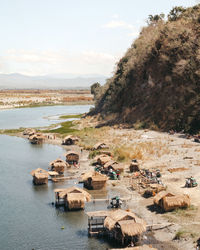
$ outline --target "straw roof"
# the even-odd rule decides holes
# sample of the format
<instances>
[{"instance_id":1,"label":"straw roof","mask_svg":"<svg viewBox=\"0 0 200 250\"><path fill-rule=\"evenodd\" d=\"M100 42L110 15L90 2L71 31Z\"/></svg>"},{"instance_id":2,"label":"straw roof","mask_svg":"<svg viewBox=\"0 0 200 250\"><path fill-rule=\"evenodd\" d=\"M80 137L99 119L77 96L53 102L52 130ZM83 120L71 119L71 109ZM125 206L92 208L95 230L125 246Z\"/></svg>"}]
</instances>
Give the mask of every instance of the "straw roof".
<instances>
[{"instance_id":1,"label":"straw roof","mask_svg":"<svg viewBox=\"0 0 200 250\"><path fill-rule=\"evenodd\" d=\"M95 171L88 171L90 172L84 173L81 177L81 178L83 182L88 180L88 178L92 178L93 181L105 181L109 178L107 176Z\"/></svg>"},{"instance_id":2,"label":"straw roof","mask_svg":"<svg viewBox=\"0 0 200 250\"><path fill-rule=\"evenodd\" d=\"M163 207L165 211L169 211L177 208L181 208L190 206L190 197L188 195L184 195L185 194L181 195L177 195L170 197L165 197L163 200Z\"/></svg>"},{"instance_id":3,"label":"straw roof","mask_svg":"<svg viewBox=\"0 0 200 250\"><path fill-rule=\"evenodd\" d=\"M85 213L89 216L87 217L106 217L110 215L110 211L106 210L103 210L99 211L94 211Z\"/></svg>"},{"instance_id":4,"label":"straw roof","mask_svg":"<svg viewBox=\"0 0 200 250\"><path fill-rule=\"evenodd\" d=\"M159 201L165 197L168 196L174 196L174 195L166 191L162 191L160 192L155 196L153 201L155 202L153 203L159 205Z\"/></svg>"},{"instance_id":5,"label":"straw roof","mask_svg":"<svg viewBox=\"0 0 200 250\"><path fill-rule=\"evenodd\" d=\"M113 167L113 165L117 165L118 163L118 162L111 160L107 162L106 162L104 166L104 168L107 168L111 166Z\"/></svg>"},{"instance_id":6,"label":"straw roof","mask_svg":"<svg viewBox=\"0 0 200 250\"><path fill-rule=\"evenodd\" d=\"M48 171L48 174L51 176L55 176L60 175L55 171Z\"/></svg>"},{"instance_id":7,"label":"straw roof","mask_svg":"<svg viewBox=\"0 0 200 250\"><path fill-rule=\"evenodd\" d=\"M71 188L61 189L55 189L54 192L59 192L60 194L59 193L60 198L64 198L67 194L68 197L68 194L73 193L73 194L76 193L82 193L84 195L85 199L85 200L89 202L91 199L91 195L89 193L82 189L77 187L69 187Z\"/></svg>"},{"instance_id":8,"label":"straw roof","mask_svg":"<svg viewBox=\"0 0 200 250\"><path fill-rule=\"evenodd\" d=\"M105 144L107 143L101 142L97 143L96 143L93 148L95 150L100 149L104 149L109 147Z\"/></svg>"},{"instance_id":9,"label":"straw roof","mask_svg":"<svg viewBox=\"0 0 200 250\"><path fill-rule=\"evenodd\" d=\"M124 236L126 235L129 236L133 236L141 234L146 231L146 225L142 223L136 223L135 220L125 220L123 221L119 221L118 224L120 225L121 231Z\"/></svg>"},{"instance_id":10,"label":"straw roof","mask_svg":"<svg viewBox=\"0 0 200 250\"><path fill-rule=\"evenodd\" d=\"M115 227L116 221L114 220L109 216L105 218L107 219L104 220L104 227L105 227L110 230L111 230Z\"/></svg>"},{"instance_id":11,"label":"straw roof","mask_svg":"<svg viewBox=\"0 0 200 250\"><path fill-rule=\"evenodd\" d=\"M84 202L85 201L85 197L83 193L68 193L67 198L68 202L76 201L80 202Z\"/></svg>"},{"instance_id":12,"label":"straw roof","mask_svg":"<svg viewBox=\"0 0 200 250\"><path fill-rule=\"evenodd\" d=\"M104 154L97 156L97 158L96 159L99 164L104 165L109 161L111 160L111 157L105 154Z\"/></svg>"},{"instance_id":13,"label":"straw roof","mask_svg":"<svg viewBox=\"0 0 200 250\"><path fill-rule=\"evenodd\" d=\"M67 135L66 138L65 136L63 140L69 140L67 139L75 140L79 140L79 138L75 136L71 135Z\"/></svg>"},{"instance_id":14,"label":"straw roof","mask_svg":"<svg viewBox=\"0 0 200 250\"><path fill-rule=\"evenodd\" d=\"M68 151L65 155L67 156L71 154L78 155L79 155L77 152L73 151Z\"/></svg>"},{"instance_id":15,"label":"straw roof","mask_svg":"<svg viewBox=\"0 0 200 250\"><path fill-rule=\"evenodd\" d=\"M45 170L40 168L35 169L37 170L32 170L31 173L32 176L35 176L37 174L46 174L48 177L48 171Z\"/></svg>"},{"instance_id":16,"label":"straw roof","mask_svg":"<svg viewBox=\"0 0 200 250\"><path fill-rule=\"evenodd\" d=\"M120 226L121 228L121 225L128 225L130 221L131 227L132 227L136 225L136 229L133 229L132 230L129 228L129 232L131 233L132 232L133 234L133 230L136 232L141 231L143 232L143 230L146 231L146 224L144 220L136 216L133 212L121 210L122 209L117 209L119 210L111 211L109 215L105 220L104 222L104 226L110 230L112 230L115 226L117 222ZM125 232L123 233L128 235L128 231L123 231ZM123 226L124 229L127 226ZM118 223L123 222L120 224ZM140 225L142 226L139 226Z\"/></svg>"}]
</instances>

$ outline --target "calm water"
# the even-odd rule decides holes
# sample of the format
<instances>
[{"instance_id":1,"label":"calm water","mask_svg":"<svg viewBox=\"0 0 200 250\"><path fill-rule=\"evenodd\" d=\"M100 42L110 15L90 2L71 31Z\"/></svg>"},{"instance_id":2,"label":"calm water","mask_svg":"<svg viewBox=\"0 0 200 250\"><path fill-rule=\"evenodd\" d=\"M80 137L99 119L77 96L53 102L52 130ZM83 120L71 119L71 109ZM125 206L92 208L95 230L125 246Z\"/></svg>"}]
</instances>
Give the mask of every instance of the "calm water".
<instances>
[{"instance_id":1,"label":"calm water","mask_svg":"<svg viewBox=\"0 0 200 250\"><path fill-rule=\"evenodd\" d=\"M70 186L74 184L73 180L63 183L53 183L49 182L48 186L32 186L32 180L31 171L39 167L47 169L49 162L55 159L59 156L63 158L64 150L62 147L47 144L41 145L31 145L26 139L4 135L0 135L0 250L21 250L26 249L55 250L72 249L76 250L87 249L105 249L110 246L104 241L93 238L88 238L87 233L87 217L84 211L76 212L66 212L57 209L50 204L54 199L54 194L53 190L56 188ZM33 122L36 126L40 126L47 122L40 118L44 115L56 115L57 110L61 114L67 113L66 108L72 113L85 112L86 105L82 108L77 106L69 108L71 107L56 107L13 110L0 112L0 121L1 127L6 125L11 128L15 119L15 127L27 125L32 126ZM108 206L102 202L97 204L87 203L85 211L104 209ZM21 114L13 118L11 114ZM33 121L26 120L25 117L29 117ZM2 121L2 116L7 119L6 121ZM64 226L64 231L60 228Z\"/></svg>"},{"instance_id":2,"label":"calm water","mask_svg":"<svg viewBox=\"0 0 200 250\"><path fill-rule=\"evenodd\" d=\"M35 127L48 126L48 125L60 122L61 121L56 118L60 115L73 114L79 114L83 113L88 112L91 106L92 105L75 105L73 106L49 106L45 107L27 108L21 108L9 110L1 110L0 113L0 129L9 129L23 127Z\"/></svg>"}]
</instances>

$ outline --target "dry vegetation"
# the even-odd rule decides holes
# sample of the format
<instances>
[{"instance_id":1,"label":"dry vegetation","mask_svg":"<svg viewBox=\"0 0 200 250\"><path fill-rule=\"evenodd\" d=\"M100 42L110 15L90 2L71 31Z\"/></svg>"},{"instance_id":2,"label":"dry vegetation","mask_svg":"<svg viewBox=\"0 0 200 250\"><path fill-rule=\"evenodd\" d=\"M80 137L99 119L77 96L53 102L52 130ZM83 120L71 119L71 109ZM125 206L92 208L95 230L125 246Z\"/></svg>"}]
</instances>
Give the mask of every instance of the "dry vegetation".
<instances>
[{"instance_id":1,"label":"dry vegetation","mask_svg":"<svg viewBox=\"0 0 200 250\"><path fill-rule=\"evenodd\" d=\"M0 93L0 109L12 108L17 107L30 107L39 106L52 105L73 104L89 104L93 103L93 98L89 91L87 90L1 90Z\"/></svg>"},{"instance_id":2,"label":"dry vegetation","mask_svg":"<svg viewBox=\"0 0 200 250\"><path fill-rule=\"evenodd\" d=\"M161 129L165 130L174 129L178 131L184 130L191 133L197 133L200 129L200 70L199 72L200 64L200 4L187 9L177 7L172 10L169 15L167 21L160 15L150 16L148 22L148 26L143 28L139 36L118 63L116 71L111 79L102 87L96 85L91 88L96 100L96 106L91 114L101 113L102 120L112 123L116 123L127 122L133 124L138 128L145 129L143 128Z\"/></svg>"}]
</instances>

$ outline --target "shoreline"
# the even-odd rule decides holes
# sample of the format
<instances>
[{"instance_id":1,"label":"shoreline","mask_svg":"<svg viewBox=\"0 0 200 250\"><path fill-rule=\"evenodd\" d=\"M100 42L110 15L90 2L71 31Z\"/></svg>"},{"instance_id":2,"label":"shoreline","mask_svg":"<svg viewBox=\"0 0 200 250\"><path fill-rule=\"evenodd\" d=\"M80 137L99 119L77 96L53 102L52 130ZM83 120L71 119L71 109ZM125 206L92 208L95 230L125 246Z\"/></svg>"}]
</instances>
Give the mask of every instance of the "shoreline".
<instances>
[{"instance_id":1,"label":"shoreline","mask_svg":"<svg viewBox=\"0 0 200 250\"><path fill-rule=\"evenodd\" d=\"M137 190L129 190L129 184L126 177L125 174L120 181L114 181L115 183L113 185L113 181L108 181L107 190L118 190L119 194L132 195L133 199L127 203L129 209L131 209L137 213L140 216L146 220L147 224L152 225L150 224L164 225L168 223L169 224L170 220L175 220L176 215L168 213L163 215L164 214L156 214L146 208L153 203L153 198L145 199L139 194ZM169 249L169 245L171 249L184 249L182 245L187 243L188 249L193 249L194 245L192 239L189 238L176 241L173 241L172 246L171 243L177 232L182 231L182 223L177 221L172 223L172 225L163 229L154 231L154 238L161 243L158 244L164 246L164 248L157 248L160 249ZM80 160L81 166L79 169L75 169L71 172L74 174L72 179L76 179L80 177L82 173L88 170L94 168L90 164L92 160L88 158L90 150L84 150ZM47 139L44 143L60 146L66 149L74 150L80 153L82 148L78 145L70 146L66 146L62 145L62 138L57 137L56 140L52 139ZM169 137L171 141L176 136L170 136L163 133L152 131L138 131L139 135L143 135L143 139L148 140L154 140L153 136L147 139L147 133L154 133L161 135ZM130 129L115 130L121 133L129 131ZM24 138L28 138L25 136L23 136L21 131L17 136ZM185 215L180 219L183 219L183 223L187 224L185 221ZM165 177L164 175L164 181L169 178L169 174ZM169 190L173 189L173 186L169 185ZM192 200L192 204L198 205L197 199L196 204ZM188 142L188 139L182 139L183 141ZM48 135L52 135L55 133L48 133ZM126 166L126 173L128 172ZM193 145L196 146L196 144Z\"/></svg>"}]
</instances>

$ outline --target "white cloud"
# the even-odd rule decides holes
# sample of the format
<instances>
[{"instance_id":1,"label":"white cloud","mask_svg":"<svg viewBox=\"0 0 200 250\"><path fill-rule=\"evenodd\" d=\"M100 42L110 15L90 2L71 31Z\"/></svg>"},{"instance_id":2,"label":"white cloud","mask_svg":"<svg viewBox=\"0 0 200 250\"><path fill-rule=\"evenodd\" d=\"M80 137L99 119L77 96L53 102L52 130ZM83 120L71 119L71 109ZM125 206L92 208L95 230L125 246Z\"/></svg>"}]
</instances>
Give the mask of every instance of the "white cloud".
<instances>
[{"instance_id":1,"label":"white cloud","mask_svg":"<svg viewBox=\"0 0 200 250\"><path fill-rule=\"evenodd\" d=\"M132 36L130 37L135 38L139 35L139 29L138 27L128 23L122 20L111 20L111 21L104 25L103 24L103 28L113 29L117 28L121 28L125 29L129 31L128 36Z\"/></svg>"},{"instance_id":2,"label":"white cloud","mask_svg":"<svg viewBox=\"0 0 200 250\"><path fill-rule=\"evenodd\" d=\"M133 29L134 27L134 26L123 21L117 20L113 20L111 21L103 26L103 27L108 28L117 28L121 27L127 29Z\"/></svg>"},{"instance_id":3,"label":"white cloud","mask_svg":"<svg viewBox=\"0 0 200 250\"><path fill-rule=\"evenodd\" d=\"M114 68L115 63L116 63L122 55L112 55L112 54L94 51L84 51L77 53L70 53L66 50L56 50L58 51L50 50L46 50L42 51L38 50L22 50L10 49L4 53L4 56L0 57L0 69L1 73L13 73L15 72L23 74L32 75L40 75L60 73L86 74L97 74L110 75ZM9 67L5 67L6 64Z\"/></svg>"}]
</instances>

